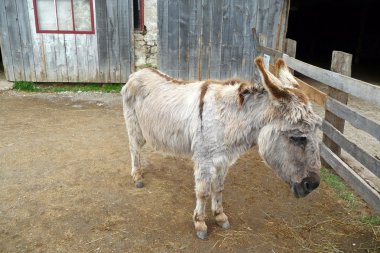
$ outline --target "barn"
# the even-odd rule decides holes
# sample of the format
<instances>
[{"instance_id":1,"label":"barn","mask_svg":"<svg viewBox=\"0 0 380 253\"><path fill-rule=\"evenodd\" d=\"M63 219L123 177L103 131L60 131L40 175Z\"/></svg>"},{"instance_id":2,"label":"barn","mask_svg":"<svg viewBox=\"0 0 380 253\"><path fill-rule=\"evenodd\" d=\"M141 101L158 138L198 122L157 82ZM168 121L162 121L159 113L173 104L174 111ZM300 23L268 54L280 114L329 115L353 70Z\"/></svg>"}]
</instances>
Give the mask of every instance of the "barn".
<instances>
[{"instance_id":1,"label":"barn","mask_svg":"<svg viewBox=\"0 0 380 253\"><path fill-rule=\"evenodd\" d=\"M74 82L117 83L126 82L129 74L137 68L148 66L156 67L176 77L195 79L210 78L225 78L236 75L250 80L252 74L254 53L254 45L251 28L256 26L258 33L265 33L269 39L268 45L278 49L282 49L286 32L290 0L224 1L137 0L64 0L60 1L48 0L5 0L0 2L0 40L2 60L6 79L10 81L20 80L38 82Z\"/></svg>"}]
</instances>

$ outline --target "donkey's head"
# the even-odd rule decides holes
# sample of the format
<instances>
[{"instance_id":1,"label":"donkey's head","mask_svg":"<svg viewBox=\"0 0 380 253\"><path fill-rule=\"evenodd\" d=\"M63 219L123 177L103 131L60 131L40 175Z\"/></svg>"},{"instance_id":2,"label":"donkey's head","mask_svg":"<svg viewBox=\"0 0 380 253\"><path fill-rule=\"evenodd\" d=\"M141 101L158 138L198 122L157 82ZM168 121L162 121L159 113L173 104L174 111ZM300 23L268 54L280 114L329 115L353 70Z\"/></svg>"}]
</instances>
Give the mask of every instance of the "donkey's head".
<instances>
[{"instance_id":1,"label":"donkey's head","mask_svg":"<svg viewBox=\"0 0 380 253\"><path fill-rule=\"evenodd\" d=\"M263 59L260 57L254 60L260 72L263 85L267 92L269 97L268 104L263 113L263 117L264 125L261 130L258 137L259 152L264 161L280 175L285 181L289 183L293 192L296 197L303 197L319 186L320 180L320 159L318 141L316 130L320 125L321 119L313 112L307 96L300 90L297 82L282 59L277 60L276 64L277 70L276 76L270 73L264 66Z\"/></svg>"}]
</instances>

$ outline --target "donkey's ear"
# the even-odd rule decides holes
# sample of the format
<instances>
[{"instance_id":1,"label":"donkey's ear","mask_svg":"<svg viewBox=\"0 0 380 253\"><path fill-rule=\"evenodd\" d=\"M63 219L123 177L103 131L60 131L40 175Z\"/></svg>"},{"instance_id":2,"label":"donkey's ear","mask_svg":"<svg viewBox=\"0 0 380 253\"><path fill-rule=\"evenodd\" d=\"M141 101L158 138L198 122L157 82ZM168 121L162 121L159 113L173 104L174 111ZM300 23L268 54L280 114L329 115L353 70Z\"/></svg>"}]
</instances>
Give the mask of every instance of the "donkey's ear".
<instances>
[{"instance_id":1,"label":"donkey's ear","mask_svg":"<svg viewBox=\"0 0 380 253\"><path fill-rule=\"evenodd\" d=\"M296 88L300 88L299 84L298 83L292 74L289 70L285 62L282 58L277 59L277 60L275 64L276 68L276 75L281 82L285 87Z\"/></svg>"},{"instance_id":2,"label":"donkey's ear","mask_svg":"<svg viewBox=\"0 0 380 253\"><path fill-rule=\"evenodd\" d=\"M241 107L243 105L245 100L251 95L257 91L257 89L253 86L244 82L240 83L238 90L239 103Z\"/></svg>"},{"instance_id":3,"label":"donkey's ear","mask_svg":"<svg viewBox=\"0 0 380 253\"><path fill-rule=\"evenodd\" d=\"M291 98L291 94L282 86L280 80L278 79L271 73L265 68L264 61L262 57L257 57L255 60L255 64L256 64L259 70L262 81L264 87L268 92L269 93L272 100L288 100Z\"/></svg>"}]
</instances>

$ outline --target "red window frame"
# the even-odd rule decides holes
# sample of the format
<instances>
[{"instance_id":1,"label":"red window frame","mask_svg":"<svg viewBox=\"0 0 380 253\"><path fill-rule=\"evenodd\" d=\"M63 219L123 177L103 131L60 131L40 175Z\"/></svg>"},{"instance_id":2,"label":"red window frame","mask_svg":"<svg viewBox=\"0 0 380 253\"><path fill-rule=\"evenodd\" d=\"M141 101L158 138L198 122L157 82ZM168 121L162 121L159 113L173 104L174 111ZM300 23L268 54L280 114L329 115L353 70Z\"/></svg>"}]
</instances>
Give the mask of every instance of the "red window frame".
<instances>
[{"instance_id":1,"label":"red window frame","mask_svg":"<svg viewBox=\"0 0 380 253\"><path fill-rule=\"evenodd\" d=\"M38 33L45 33L66 34L95 34L94 15L93 0L89 0L90 6L90 10L91 26L91 30L87 31L79 31L75 30L75 20L74 15L73 0L71 0L71 13L73 22L73 30L59 30L58 16L57 5L55 1L54 0L55 7L55 11L57 22L57 30L46 30L40 29L39 25L37 9L37 0L33 0L34 10L35 19L36 31Z\"/></svg>"}]
</instances>

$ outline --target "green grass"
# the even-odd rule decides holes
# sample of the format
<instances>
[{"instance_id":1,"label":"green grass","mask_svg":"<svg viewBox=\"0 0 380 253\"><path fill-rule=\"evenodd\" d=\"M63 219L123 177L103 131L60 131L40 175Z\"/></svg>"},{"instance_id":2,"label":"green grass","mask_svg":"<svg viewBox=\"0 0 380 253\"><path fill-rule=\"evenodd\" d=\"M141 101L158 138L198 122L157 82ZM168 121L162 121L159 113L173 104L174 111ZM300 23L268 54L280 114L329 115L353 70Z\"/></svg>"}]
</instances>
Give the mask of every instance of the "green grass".
<instances>
[{"instance_id":1,"label":"green grass","mask_svg":"<svg viewBox=\"0 0 380 253\"><path fill-rule=\"evenodd\" d=\"M138 69L147 68L157 69L157 66L153 65L149 63L147 63L138 67L140 68Z\"/></svg>"},{"instance_id":2,"label":"green grass","mask_svg":"<svg viewBox=\"0 0 380 253\"><path fill-rule=\"evenodd\" d=\"M365 224L373 226L380 226L380 217L376 215L365 215L360 217L360 221Z\"/></svg>"},{"instance_id":3,"label":"green grass","mask_svg":"<svg viewBox=\"0 0 380 253\"><path fill-rule=\"evenodd\" d=\"M36 83L24 81L16 81L14 84L14 89L20 90L23 91L37 92L41 90L34 84Z\"/></svg>"},{"instance_id":4,"label":"green grass","mask_svg":"<svg viewBox=\"0 0 380 253\"><path fill-rule=\"evenodd\" d=\"M351 190L347 188L347 187L342 179L337 175L333 173L327 169L323 167L321 169L321 176L322 180L326 182L328 185L332 187L339 197L347 201L350 207L353 207L357 201L357 198Z\"/></svg>"},{"instance_id":5,"label":"green grass","mask_svg":"<svg viewBox=\"0 0 380 253\"><path fill-rule=\"evenodd\" d=\"M44 84L38 85L32 82L16 81L15 84L14 89L31 92L64 92L68 91L73 92L100 92L113 93L120 92L121 88L122 88L122 84Z\"/></svg>"},{"instance_id":6,"label":"green grass","mask_svg":"<svg viewBox=\"0 0 380 253\"><path fill-rule=\"evenodd\" d=\"M45 87L41 86L43 91L48 92L63 92L67 91L76 92L82 91L83 92L105 92L109 93L114 92L120 92L122 85L120 84L75 84L71 85L67 84L69 85L59 85L55 86L53 85L47 86Z\"/></svg>"},{"instance_id":7,"label":"green grass","mask_svg":"<svg viewBox=\"0 0 380 253\"><path fill-rule=\"evenodd\" d=\"M329 185L335 192L340 198L346 201L349 208L353 209L358 201L359 201L355 194L349 189L341 178L337 175L332 172L328 169L327 169L323 167L321 169L321 179ZM357 217L356 217L361 223L372 226L380 226L380 216L376 215L362 215Z\"/></svg>"}]
</instances>

